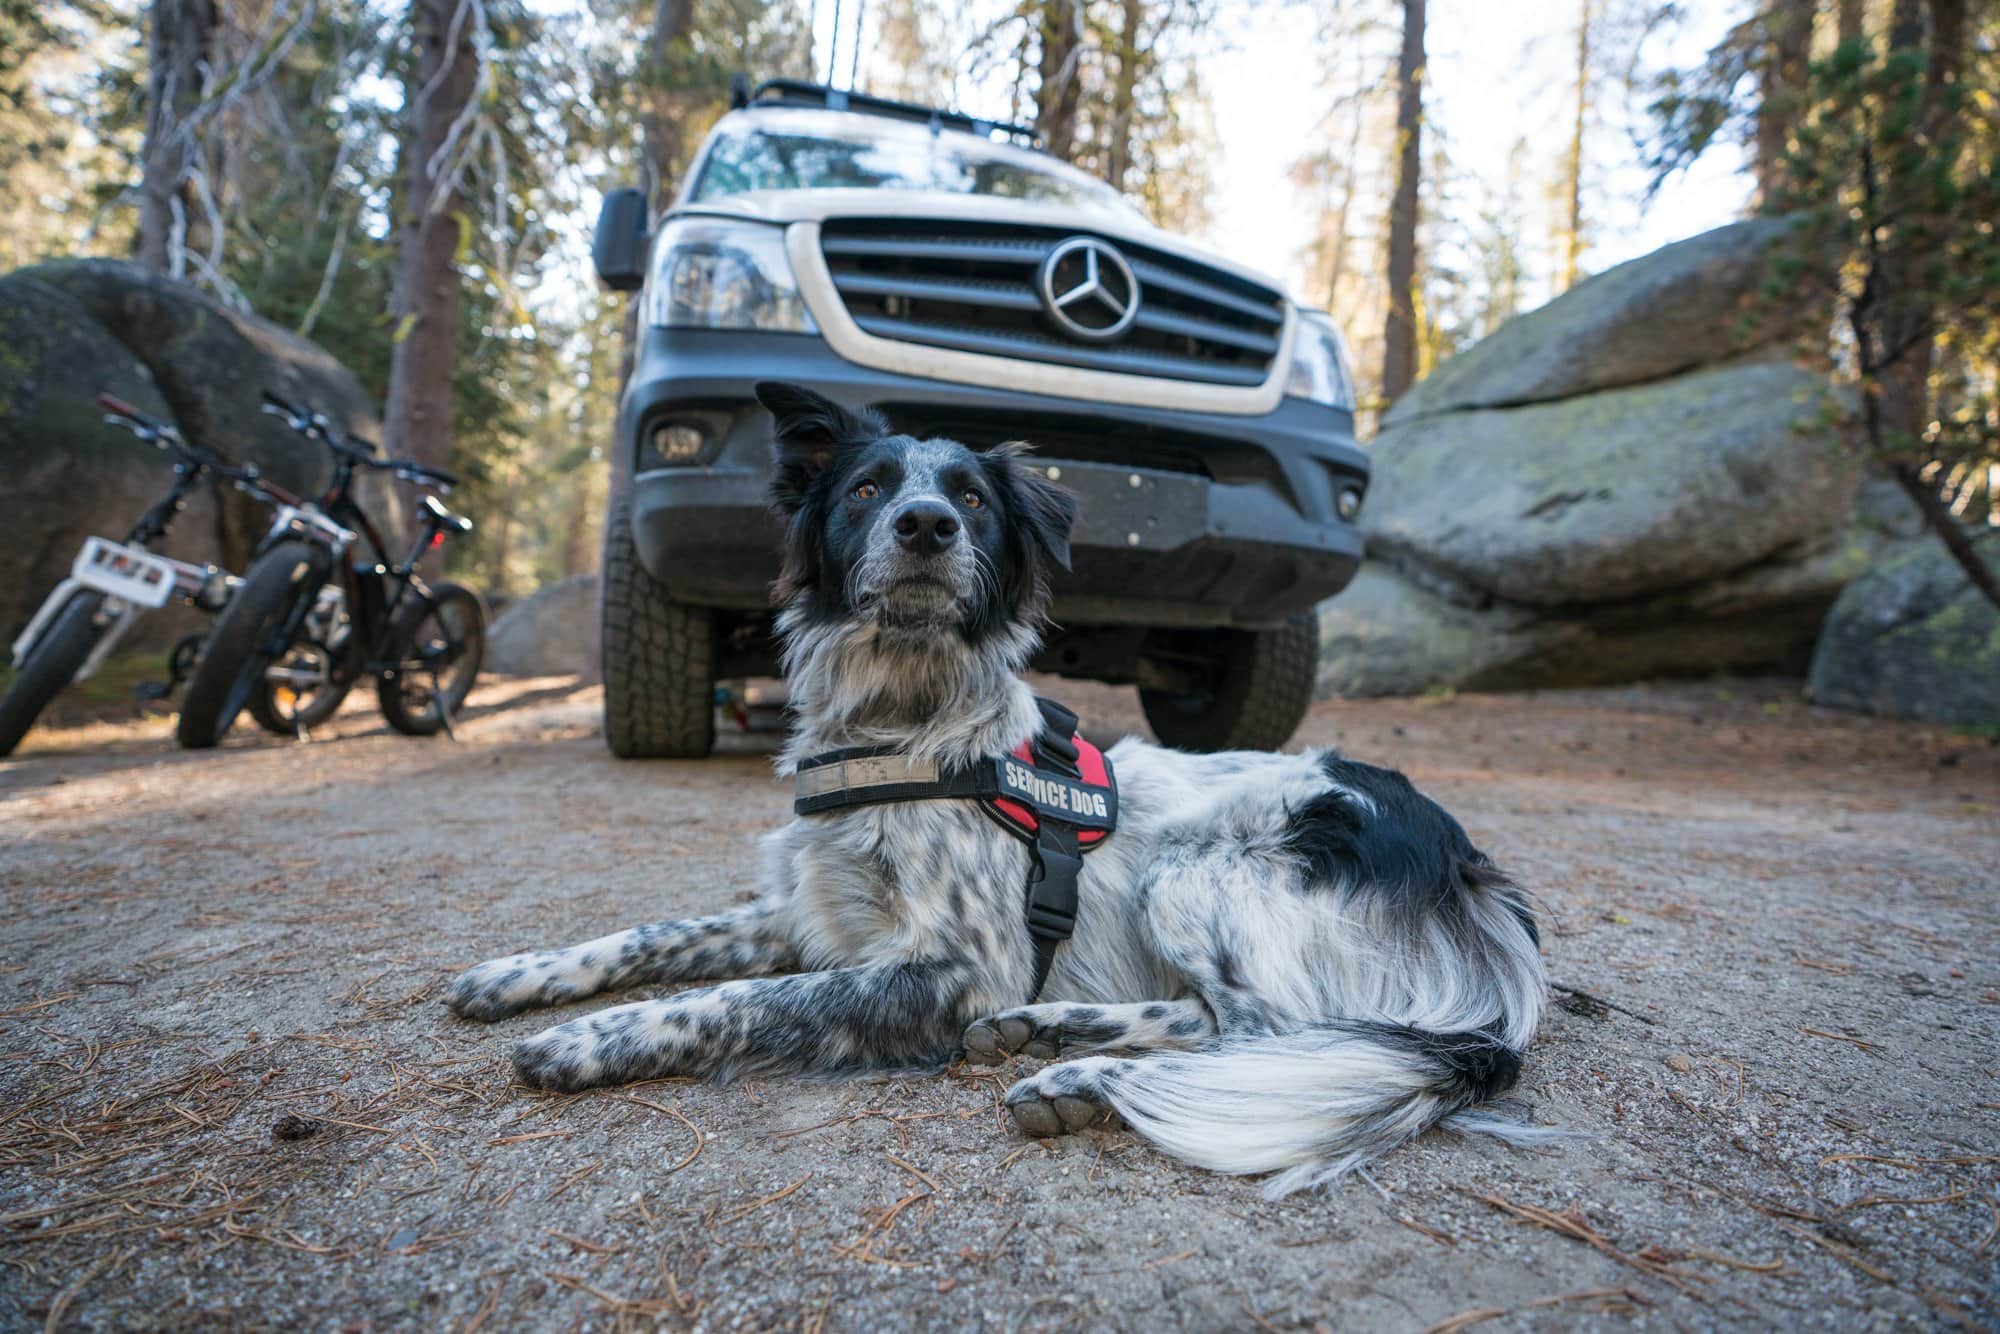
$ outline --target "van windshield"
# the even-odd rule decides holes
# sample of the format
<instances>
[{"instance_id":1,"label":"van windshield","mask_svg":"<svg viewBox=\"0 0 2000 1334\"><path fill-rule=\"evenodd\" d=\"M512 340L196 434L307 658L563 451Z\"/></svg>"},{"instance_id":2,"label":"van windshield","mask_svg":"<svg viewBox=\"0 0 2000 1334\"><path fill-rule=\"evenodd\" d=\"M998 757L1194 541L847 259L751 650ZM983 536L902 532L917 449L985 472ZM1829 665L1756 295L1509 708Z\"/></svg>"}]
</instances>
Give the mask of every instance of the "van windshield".
<instances>
[{"instance_id":1,"label":"van windshield","mask_svg":"<svg viewBox=\"0 0 2000 1334\"><path fill-rule=\"evenodd\" d=\"M878 189L980 195L1133 212L1131 207L1112 187L1056 163L1044 168L1033 164L1026 153L985 146L972 136L908 131L897 125L878 135L757 129L723 135L711 145L692 201L711 201L749 192L836 189Z\"/></svg>"}]
</instances>

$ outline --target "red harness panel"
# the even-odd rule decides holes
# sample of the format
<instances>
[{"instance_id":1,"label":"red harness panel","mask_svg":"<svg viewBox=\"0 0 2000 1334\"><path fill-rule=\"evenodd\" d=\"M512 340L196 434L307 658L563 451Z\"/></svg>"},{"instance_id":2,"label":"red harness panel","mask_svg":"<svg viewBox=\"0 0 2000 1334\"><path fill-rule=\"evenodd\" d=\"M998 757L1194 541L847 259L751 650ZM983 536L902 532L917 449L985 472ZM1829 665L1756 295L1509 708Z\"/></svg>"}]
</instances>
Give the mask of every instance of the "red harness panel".
<instances>
[{"instance_id":1,"label":"red harness panel","mask_svg":"<svg viewBox=\"0 0 2000 1334\"><path fill-rule=\"evenodd\" d=\"M1078 754L1077 763L1082 782L1093 787L1108 788L1111 784L1108 766L1102 751L1079 734L1073 738ZM1004 797L991 799L989 807L1032 838L1039 829L1039 818L1032 809L1016 801ZM1078 829L1077 843L1080 850L1092 848L1103 841L1110 831L1101 829ZM1035 761L1032 741L1024 742L1011 754L1033 768Z\"/></svg>"}]
</instances>

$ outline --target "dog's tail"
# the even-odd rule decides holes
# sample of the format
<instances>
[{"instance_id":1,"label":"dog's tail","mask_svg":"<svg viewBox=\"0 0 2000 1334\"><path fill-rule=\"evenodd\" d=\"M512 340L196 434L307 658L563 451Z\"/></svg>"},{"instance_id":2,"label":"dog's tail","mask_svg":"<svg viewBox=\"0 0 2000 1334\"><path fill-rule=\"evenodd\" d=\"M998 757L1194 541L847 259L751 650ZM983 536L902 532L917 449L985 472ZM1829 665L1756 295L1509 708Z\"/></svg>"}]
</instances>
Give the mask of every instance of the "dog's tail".
<instances>
[{"instance_id":1,"label":"dog's tail","mask_svg":"<svg viewBox=\"0 0 2000 1334\"><path fill-rule=\"evenodd\" d=\"M1273 1197L1332 1182L1434 1125L1494 1134L1519 1142L1543 1141L1556 1133L1472 1109L1513 1086L1521 1067L1520 1051L1488 1031L1439 1033L1393 1024L1365 1021L1330 1021L1276 1034L1225 1036L1191 1050L1117 1063L1099 1083L1099 1091L1133 1130L1176 1158L1231 1175L1278 1172L1264 1190Z\"/></svg>"},{"instance_id":2,"label":"dog's tail","mask_svg":"<svg viewBox=\"0 0 2000 1334\"><path fill-rule=\"evenodd\" d=\"M1228 1031L1194 1048L1115 1063L1100 1076L1100 1093L1134 1130L1176 1158L1230 1174L1277 1173L1264 1192L1273 1197L1333 1182L1433 1126L1489 1134L1517 1143L1548 1142L1562 1132L1521 1123L1480 1106L1511 1088L1520 1076L1523 1052L1535 1032L1546 994L1539 938L1526 896L1483 860L1461 868L1465 889L1418 923L1398 929L1379 919L1350 937L1324 999L1330 1010L1316 1019L1255 1031Z\"/></svg>"}]
</instances>

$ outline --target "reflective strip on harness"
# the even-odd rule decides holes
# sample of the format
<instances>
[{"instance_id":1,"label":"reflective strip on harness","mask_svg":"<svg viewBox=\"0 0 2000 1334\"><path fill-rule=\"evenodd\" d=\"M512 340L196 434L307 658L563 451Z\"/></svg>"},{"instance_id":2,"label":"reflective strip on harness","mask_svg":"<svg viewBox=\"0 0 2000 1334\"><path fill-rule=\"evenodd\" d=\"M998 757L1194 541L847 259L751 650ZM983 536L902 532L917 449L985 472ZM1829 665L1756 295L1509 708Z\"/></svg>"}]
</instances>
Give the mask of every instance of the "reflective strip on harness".
<instances>
[{"instance_id":1,"label":"reflective strip on harness","mask_svg":"<svg viewBox=\"0 0 2000 1334\"><path fill-rule=\"evenodd\" d=\"M862 790L914 783L933 784L939 780L939 765L935 759L919 759L907 756L885 755L840 759L812 768L801 768L795 779L795 796L809 798L841 790Z\"/></svg>"}]
</instances>

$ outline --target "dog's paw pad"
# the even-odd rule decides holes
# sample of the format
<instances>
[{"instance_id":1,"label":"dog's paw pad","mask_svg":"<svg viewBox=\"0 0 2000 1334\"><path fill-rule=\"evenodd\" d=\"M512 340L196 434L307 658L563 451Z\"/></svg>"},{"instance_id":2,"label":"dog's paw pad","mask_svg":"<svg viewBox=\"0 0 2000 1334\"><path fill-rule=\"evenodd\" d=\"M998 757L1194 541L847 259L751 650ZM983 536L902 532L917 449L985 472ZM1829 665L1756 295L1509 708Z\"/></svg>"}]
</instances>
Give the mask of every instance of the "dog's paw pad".
<instances>
[{"instance_id":1,"label":"dog's paw pad","mask_svg":"<svg viewBox=\"0 0 2000 1334\"><path fill-rule=\"evenodd\" d=\"M1050 1101L1065 1127L1072 1132L1084 1130L1093 1126L1109 1125L1117 1120L1116 1114L1110 1107L1092 1100L1066 1095L1059 1095Z\"/></svg>"},{"instance_id":2,"label":"dog's paw pad","mask_svg":"<svg viewBox=\"0 0 2000 1334\"><path fill-rule=\"evenodd\" d=\"M1032 1019L1018 1014L1005 1014L977 1021L966 1030L962 1040L968 1060L976 1064L993 1065L1002 1063L1010 1056L1019 1055L1041 1060L1059 1059L1062 1045L1060 1035L1056 1029L1037 1025Z\"/></svg>"},{"instance_id":3,"label":"dog's paw pad","mask_svg":"<svg viewBox=\"0 0 2000 1334\"><path fill-rule=\"evenodd\" d=\"M1000 1016L991 1021L993 1026L1006 1050L1018 1052L1023 1050L1034 1035L1035 1030L1027 1020L1014 1016Z\"/></svg>"},{"instance_id":4,"label":"dog's paw pad","mask_svg":"<svg viewBox=\"0 0 2000 1334\"><path fill-rule=\"evenodd\" d=\"M1025 1101L1010 1103L1009 1109L1021 1131L1035 1138L1050 1138L1066 1133L1065 1127L1051 1102L1036 1097Z\"/></svg>"},{"instance_id":5,"label":"dog's paw pad","mask_svg":"<svg viewBox=\"0 0 2000 1334\"><path fill-rule=\"evenodd\" d=\"M1007 1107L1023 1131L1036 1138L1046 1138L1116 1123L1118 1119L1114 1109L1084 1092L1046 1087L1039 1077L1018 1083L1006 1096Z\"/></svg>"},{"instance_id":6,"label":"dog's paw pad","mask_svg":"<svg viewBox=\"0 0 2000 1334\"><path fill-rule=\"evenodd\" d=\"M983 1019L969 1025L962 1037L962 1043L968 1063L980 1065L998 1065L1004 1062L1010 1053L994 1026Z\"/></svg>"}]
</instances>

